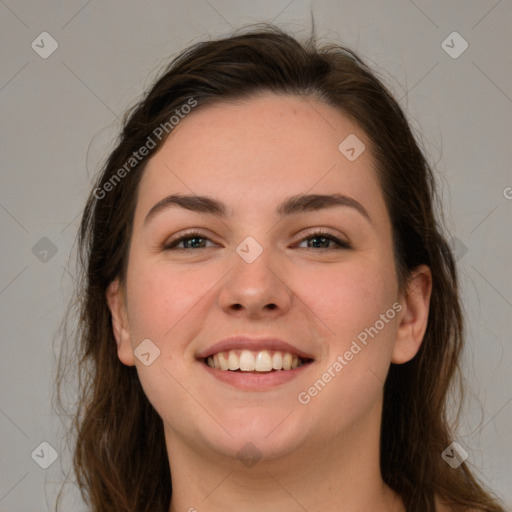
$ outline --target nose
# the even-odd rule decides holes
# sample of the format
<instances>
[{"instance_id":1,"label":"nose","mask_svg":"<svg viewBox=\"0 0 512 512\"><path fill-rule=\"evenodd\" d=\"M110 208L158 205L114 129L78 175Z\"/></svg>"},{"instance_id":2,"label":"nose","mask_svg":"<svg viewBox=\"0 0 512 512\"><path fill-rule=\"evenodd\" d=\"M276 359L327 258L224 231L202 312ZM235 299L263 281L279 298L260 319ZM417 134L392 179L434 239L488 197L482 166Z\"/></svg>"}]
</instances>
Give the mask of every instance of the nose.
<instances>
[{"instance_id":1,"label":"nose","mask_svg":"<svg viewBox=\"0 0 512 512\"><path fill-rule=\"evenodd\" d=\"M270 250L263 250L262 254L254 261L249 263L235 253L233 256L234 260L232 270L228 273L218 296L219 305L227 313L231 315L253 319L266 319L278 317L290 310L293 293L285 281L284 272L279 270L278 266L271 264Z\"/></svg>"}]
</instances>

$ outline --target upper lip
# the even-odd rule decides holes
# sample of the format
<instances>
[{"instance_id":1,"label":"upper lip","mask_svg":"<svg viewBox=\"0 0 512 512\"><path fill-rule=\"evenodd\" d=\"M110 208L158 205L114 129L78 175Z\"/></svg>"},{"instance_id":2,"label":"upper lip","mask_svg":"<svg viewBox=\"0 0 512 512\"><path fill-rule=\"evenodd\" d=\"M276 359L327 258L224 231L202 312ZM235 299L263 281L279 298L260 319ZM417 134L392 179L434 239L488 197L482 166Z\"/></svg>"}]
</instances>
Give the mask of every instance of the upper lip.
<instances>
[{"instance_id":1,"label":"upper lip","mask_svg":"<svg viewBox=\"0 0 512 512\"><path fill-rule=\"evenodd\" d=\"M250 350L254 351L267 350L275 350L285 352L289 352L293 355L297 355L303 359L313 359L312 355L300 349L289 343L277 338L257 338L240 335L236 335L219 341L198 353L196 357L199 359L203 359L218 353L233 350Z\"/></svg>"}]
</instances>

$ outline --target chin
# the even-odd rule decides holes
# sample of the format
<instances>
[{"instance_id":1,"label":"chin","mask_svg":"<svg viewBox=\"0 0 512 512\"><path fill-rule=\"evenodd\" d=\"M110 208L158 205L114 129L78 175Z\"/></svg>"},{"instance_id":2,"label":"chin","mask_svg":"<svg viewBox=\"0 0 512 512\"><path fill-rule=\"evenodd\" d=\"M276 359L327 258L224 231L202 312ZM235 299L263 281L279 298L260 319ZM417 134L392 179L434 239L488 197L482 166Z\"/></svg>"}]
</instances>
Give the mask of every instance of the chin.
<instances>
[{"instance_id":1,"label":"chin","mask_svg":"<svg viewBox=\"0 0 512 512\"><path fill-rule=\"evenodd\" d=\"M212 429L203 433L204 442L214 451L229 458L234 458L242 461L246 458L254 458L262 461L279 459L293 453L306 442L308 429L304 422L300 423L298 411L292 409L288 411L264 410L260 407L252 409L248 407L242 411L234 411L230 414L223 416L222 421L230 435L220 428L216 429L214 438Z\"/></svg>"}]
</instances>

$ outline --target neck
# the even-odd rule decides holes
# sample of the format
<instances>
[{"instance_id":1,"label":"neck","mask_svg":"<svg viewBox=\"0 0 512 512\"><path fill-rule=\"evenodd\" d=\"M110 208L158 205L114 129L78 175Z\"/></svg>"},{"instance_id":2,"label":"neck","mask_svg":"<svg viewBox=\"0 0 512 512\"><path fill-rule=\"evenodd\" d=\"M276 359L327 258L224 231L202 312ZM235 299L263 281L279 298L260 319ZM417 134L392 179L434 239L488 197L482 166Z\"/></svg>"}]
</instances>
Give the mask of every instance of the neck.
<instances>
[{"instance_id":1,"label":"neck","mask_svg":"<svg viewBox=\"0 0 512 512\"><path fill-rule=\"evenodd\" d=\"M174 432L166 430L166 442L170 460L173 492L169 512L223 512L227 510L242 510L246 512L288 512L302 510L321 510L325 512L360 512L370 510L377 512L400 512L404 510L401 499L382 481L379 463L380 406L364 424L359 423L353 431L340 434L327 443L325 439L312 439L306 444L277 459L262 459L249 467L239 460L203 449L199 451L184 441Z\"/></svg>"}]
</instances>

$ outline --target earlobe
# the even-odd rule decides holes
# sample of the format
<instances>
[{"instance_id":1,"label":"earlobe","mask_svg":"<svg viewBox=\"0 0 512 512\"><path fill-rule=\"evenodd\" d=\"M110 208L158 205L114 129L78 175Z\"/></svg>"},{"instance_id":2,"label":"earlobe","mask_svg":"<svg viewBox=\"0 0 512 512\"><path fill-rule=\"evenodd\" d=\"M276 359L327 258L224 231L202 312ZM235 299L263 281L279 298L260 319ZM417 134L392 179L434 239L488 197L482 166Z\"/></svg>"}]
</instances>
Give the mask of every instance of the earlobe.
<instances>
[{"instance_id":1,"label":"earlobe","mask_svg":"<svg viewBox=\"0 0 512 512\"><path fill-rule=\"evenodd\" d=\"M128 366L135 366L133 351L130 340L124 294L119 279L114 279L109 285L106 291L106 300L111 313L113 334L116 341L118 356L121 362Z\"/></svg>"},{"instance_id":2,"label":"earlobe","mask_svg":"<svg viewBox=\"0 0 512 512\"><path fill-rule=\"evenodd\" d=\"M407 284L402 300L403 308L399 321L398 329L395 343L392 355L391 362L397 364L402 364L411 360L417 353L420 348L427 327L431 294L432 290L432 275L429 267L425 265L421 265L412 272Z\"/></svg>"}]
</instances>

